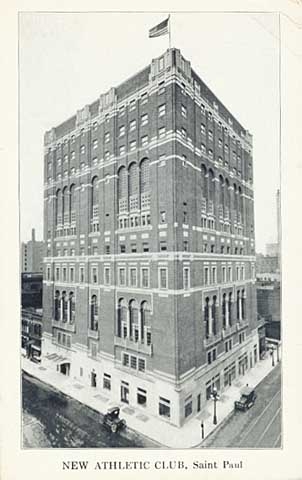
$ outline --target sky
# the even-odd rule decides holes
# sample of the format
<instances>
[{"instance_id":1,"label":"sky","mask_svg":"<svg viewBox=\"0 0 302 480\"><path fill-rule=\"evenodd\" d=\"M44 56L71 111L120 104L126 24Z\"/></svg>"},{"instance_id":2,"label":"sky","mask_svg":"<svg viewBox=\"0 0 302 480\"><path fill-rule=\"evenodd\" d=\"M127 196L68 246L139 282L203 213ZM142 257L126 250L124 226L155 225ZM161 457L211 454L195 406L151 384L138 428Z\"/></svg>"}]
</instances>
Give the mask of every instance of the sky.
<instances>
[{"instance_id":1,"label":"sky","mask_svg":"<svg viewBox=\"0 0 302 480\"><path fill-rule=\"evenodd\" d=\"M150 63L152 59L161 55L169 47L168 36L148 39L148 30L167 17L164 13L29 13L20 13L19 26L20 129L20 177L21 241L30 240L32 227L36 229L36 239L42 239L43 231L43 138L45 132L73 115L79 109L95 100L112 86L116 86ZM276 192L279 187L279 79L278 18L277 14L219 13L171 13L171 27L172 47L179 48L186 59L190 60L193 68L230 111L253 136L256 252L264 252L266 244L276 241L277 231L276 204Z\"/></svg>"}]
</instances>

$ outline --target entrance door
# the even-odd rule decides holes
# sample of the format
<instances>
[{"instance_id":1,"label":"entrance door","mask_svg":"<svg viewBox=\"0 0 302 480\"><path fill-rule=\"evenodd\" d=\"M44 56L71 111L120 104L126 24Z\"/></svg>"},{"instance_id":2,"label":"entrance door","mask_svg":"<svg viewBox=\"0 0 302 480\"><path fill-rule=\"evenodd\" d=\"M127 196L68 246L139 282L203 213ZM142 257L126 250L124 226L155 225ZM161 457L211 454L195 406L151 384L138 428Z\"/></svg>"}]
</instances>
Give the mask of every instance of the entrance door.
<instances>
[{"instance_id":1,"label":"entrance door","mask_svg":"<svg viewBox=\"0 0 302 480\"><path fill-rule=\"evenodd\" d=\"M96 377L97 377L96 373L95 372L91 372L91 385L92 387L96 387L97 385Z\"/></svg>"},{"instance_id":2,"label":"entrance door","mask_svg":"<svg viewBox=\"0 0 302 480\"><path fill-rule=\"evenodd\" d=\"M60 365L60 373L65 374L63 375L69 376L70 372L70 363L64 363Z\"/></svg>"}]
</instances>

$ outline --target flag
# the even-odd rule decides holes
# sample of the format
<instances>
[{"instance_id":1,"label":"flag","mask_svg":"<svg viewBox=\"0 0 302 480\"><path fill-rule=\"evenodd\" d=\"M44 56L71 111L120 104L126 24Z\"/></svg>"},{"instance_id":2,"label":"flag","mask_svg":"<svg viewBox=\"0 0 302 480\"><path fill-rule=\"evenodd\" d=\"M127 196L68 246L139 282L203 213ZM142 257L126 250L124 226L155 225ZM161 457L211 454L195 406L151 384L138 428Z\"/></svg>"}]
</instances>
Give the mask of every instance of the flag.
<instances>
[{"instance_id":1,"label":"flag","mask_svg":"<svg viewBox=\"0 0 302 480\"><path fill-rule=\"evenodd\" d=\"M171 17L169 17L151 29L149 31L149 38L152 38L167 34L168 34L168 26L169 18Z\"/></svg>"}]
</instances>

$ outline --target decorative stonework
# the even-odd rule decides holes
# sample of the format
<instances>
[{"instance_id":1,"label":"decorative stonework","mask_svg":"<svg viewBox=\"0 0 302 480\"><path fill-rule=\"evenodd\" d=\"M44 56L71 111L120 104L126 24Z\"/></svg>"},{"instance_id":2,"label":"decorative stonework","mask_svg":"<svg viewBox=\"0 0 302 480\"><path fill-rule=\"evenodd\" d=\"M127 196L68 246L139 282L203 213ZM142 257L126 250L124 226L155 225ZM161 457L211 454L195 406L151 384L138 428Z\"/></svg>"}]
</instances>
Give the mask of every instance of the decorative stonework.
<instances>
[{"instance_id":1,"label":"decorative stonework","mask_svg":"<svg viewBox=\"0 0 302 480\"><path fill-rule=\"evenodd\" d=\"M56 139L55 128L53 128L50 130L45 132L44 139L44 144L45 146L49 145L55 141Z\"/></svg>"},{"instance_id":2,"label":"decorative stonework","mask_svg":"<svg viewBox=\"0 0 302 480\"><path fill-rule=\"evenodd\" d=\"M76 117L76 126L79 126L89 121L90 117L89 105L85 105L85 107L79 110L77 110Z\"/></svg>"},{"instance_id":3,"label":"decorative stonework","mask_svg":"<svg viewBox=\"0 0 302 480\"><path fill-rule=\"evenodd\" d=\"M100 95L99 102L99 113L102 113L103 111L108 109L112 107L116 102L116 95L115 88L111 88L108 92L105 93Z\"/></svg>"}]
</instances>

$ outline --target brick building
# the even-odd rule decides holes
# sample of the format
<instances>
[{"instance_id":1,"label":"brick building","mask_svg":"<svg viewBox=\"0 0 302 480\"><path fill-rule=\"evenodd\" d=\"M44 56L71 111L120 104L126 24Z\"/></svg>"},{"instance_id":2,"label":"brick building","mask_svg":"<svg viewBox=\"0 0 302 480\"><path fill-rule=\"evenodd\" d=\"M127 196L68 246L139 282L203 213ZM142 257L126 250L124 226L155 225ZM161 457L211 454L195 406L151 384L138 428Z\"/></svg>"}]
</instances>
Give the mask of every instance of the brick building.
<instances>
[{"instance_id":1,"label":"brick building","mask_svg":"<svg viewBox=\"0 0 302 480\"><path fill-rule=\"evenodd\" d=\"M43 361L59 371L82 381L117 403L123 402L180 426L204 407L214 386L222 391L258 361L255 277L252 138L205 84L177 49L169 49L144 69L117 87L111 89L63 123L45 134L45 187L44 192L45 276L43 292L44 326Z\"/></svg>"},{"instance_id":2,"label":"brick building","mask_svg":"<svg viewBox=\"0 0 302 480\"><path fill-rule=\"evenodd\" d=\"M37 241L35 237L35 229L32 229L32 237L30 241L26 242L22 242L21 249L21 264L22 272L35 272L33 273L43 272L43 241Z\"/></svg>"}]
</instances>

